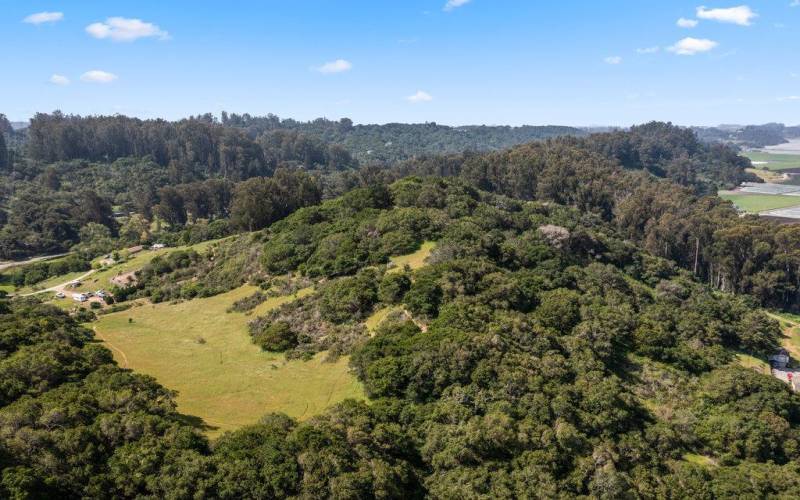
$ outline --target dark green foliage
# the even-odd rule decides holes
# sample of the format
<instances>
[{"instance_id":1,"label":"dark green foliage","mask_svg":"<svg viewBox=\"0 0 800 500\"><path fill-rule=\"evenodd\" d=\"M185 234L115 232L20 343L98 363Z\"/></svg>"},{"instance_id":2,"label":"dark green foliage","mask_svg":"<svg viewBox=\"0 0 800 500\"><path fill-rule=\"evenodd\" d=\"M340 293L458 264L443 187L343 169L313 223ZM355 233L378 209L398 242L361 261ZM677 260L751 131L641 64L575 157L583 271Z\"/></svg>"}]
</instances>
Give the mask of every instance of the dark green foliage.
<instances>
[{"instance_id":1,"label":"dark green foliage","mask_svg":"<svg viewBox=\"0 0 800 500\"><path fill-rule=\"evenodd\" d=\"M51 277L79 271L86 271L90 269L91 265L89 261L77 255L71 255L66 257L57 259L51 261L39 262L11 269L9 281L18 287L34 285Z\"/></svg>"},{"instance_id":2,"label":"dark green foliage","mask_svg":"<svg viewBox=\"0 0 800 500\"><path fill-rule=\"evenodd\" d=\"M378 297L380 301L386 304L396 304L402 301L406 293L409 289L411 285L411 280L408 274L404 272L398 272L396 273L386 273L381 280L378 289Z\"/></svg>"},{"instance_id":3,"label":"dark green foliage","mask_svg":"<svg viewBox=\"0 0 800 500\"><path fill-rule=\"evenodd\" d=\"M298 343L297 334L291 330L291 326L285 322L279 321L271 324L253 336L253 341L263 349L268 351L281 352L296 347Z\"/></svg>"},{"instance_id":4,"label":"dark green foliage","mask_svg":"<svg viewBox=\"0 0 800 500\"><path fill-rule=\"evenodd\" d=\"M324 319L334 323L342 323L352 321L358 321L366 317L377 300L377 274L371 270L366 270L353 277L346 277L331 282L323 286L320 291L320 313Z\"/></svg>"}]
</instances>

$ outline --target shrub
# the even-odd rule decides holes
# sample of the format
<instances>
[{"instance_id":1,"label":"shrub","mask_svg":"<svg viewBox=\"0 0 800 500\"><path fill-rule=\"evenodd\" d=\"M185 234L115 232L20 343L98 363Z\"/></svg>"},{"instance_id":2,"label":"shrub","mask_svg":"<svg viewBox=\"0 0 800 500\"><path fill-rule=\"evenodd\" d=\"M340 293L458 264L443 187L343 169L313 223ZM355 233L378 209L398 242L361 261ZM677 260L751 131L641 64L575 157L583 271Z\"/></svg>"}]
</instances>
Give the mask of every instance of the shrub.
<instances>
[{"instance_id":1,"label":"shrub","mask_svg":"<svg viewBox=\"0 0 800 500\"><path fill-rule=\"evenodd\" d=\"M268 351L279 352L288 350L297 346L298 342L297 334L293 331L288 323L279 321L271 324L254 336L254 342L263 349Z\"/></svg>"}]
</instances>

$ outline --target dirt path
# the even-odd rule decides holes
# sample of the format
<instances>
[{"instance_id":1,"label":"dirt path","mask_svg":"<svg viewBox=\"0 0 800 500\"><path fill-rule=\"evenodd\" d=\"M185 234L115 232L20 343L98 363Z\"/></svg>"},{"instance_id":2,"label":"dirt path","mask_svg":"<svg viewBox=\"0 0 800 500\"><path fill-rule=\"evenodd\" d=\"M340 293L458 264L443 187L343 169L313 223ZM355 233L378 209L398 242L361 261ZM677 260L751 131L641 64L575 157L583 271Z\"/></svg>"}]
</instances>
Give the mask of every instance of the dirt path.
<instances>
[{"instance_id":1,"label":"dirt path","mask_svg":"<svg viewBox=\"0 0 800 500\"><path fill-rule=\"evenodd\" d=\"M28 293L20 295L21 297L36 295L41 293L52 292L56 293L59 292L63 292L67 286L71 283L75 281L81 281L97 271L93 269L86 273L76 278L55 286L33 292Z\"/></svg>"},{"instance_id":2,"label":"dirt path","mask_svg":"<svg viewBox=\"0 0 800 500\"><path fill-rule=\"evenodd\" d=\"M125 352L106 339L103 335L99 333L95 327L92 327L96 337L113 350L120 354L121 358L123 362L120 366L123 368L128 368L129 363Z\"/></svg>"},{"instance_id":3,"label":"dirt path","mask_svg":"<svg viewBox=\"0 0 800 500\"><path fill-rule=\"evenodd\" d=\"M68 255L68 253L61 253L52 255L32 257L32 258L22 261L6 261L0 262L0 271L14 267L21 266L37 262L56 258Z\"/></svg>"}]
</instances>

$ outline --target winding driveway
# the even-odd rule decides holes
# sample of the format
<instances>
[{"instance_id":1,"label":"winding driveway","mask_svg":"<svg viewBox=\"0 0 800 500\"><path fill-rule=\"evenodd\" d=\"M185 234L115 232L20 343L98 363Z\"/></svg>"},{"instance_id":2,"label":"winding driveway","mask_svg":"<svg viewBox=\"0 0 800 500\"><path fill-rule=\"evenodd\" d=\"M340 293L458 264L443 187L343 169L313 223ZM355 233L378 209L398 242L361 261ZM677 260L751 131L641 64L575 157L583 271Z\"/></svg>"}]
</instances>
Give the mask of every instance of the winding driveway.
<instances>
[{"instance_id":1,"label":"winding driveway","mask_svg":"<svg viewBox=\"0 0 800 500\"><path fill-rule=\"evenodd\" d=\"M48 292L55 292L53 293L63 292L67 286L71 283L75 281L81 281L97 271L93 269L78 277L61 284L41 290L19 295L23 297L35 295Z\"/></svg>"}]
</instances>

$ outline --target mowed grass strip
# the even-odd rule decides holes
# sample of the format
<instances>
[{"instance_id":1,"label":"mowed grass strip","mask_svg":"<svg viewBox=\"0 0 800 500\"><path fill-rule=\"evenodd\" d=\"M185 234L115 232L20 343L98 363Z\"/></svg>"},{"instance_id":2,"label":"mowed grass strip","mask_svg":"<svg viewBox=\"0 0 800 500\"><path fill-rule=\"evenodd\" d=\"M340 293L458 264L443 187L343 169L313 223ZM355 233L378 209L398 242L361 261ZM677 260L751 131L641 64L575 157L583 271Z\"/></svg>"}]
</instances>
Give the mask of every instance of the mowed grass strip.
<instances>
[{"instance_id":1,"label":"mowed grass strip","mask_svg":"<svg viewBox=\"0 0 800 500\"><path fill-rule=\"evenodd\" d=\"M795 206L800 206L800 196L774 195L750 194L742 194L722 193L718 195L723 199L731 201L740 209L749 213L757 213L773 209L784 208Z\"/></svg>"},{"instance_id":2,"label":"mowed grass strip","mask_svg":"<svg viewBox=\"0 0 800 500\"><path fill-rule=\"evenodd\" d=\"M179 393L176 399L180 413L202 418L206 424L213 427L208 434L213 435L257 422L260 417L269 412L282 412L299 419L305 419L346 398L364 399L362 386L349 371L347 357L342 357L335 363L324 362L325 353L320 353L310 361L286 360L283 354L267 353L251 343L246 326L250 319L270 309L310 293L312 289L303 289L293 296L273 298L262 304L250 315L225 312L234 301L254 293L256 287L244 286L225 294L174 304L148 304L102 317L93 325L98 337L110 347L118 363L139 372L153 376L164 386Z\"/></svg>"},{"instance_id":3,"label":"mowed grass strip","mask_svg":"<svg viewBox=\"0 0 800 500\"><path fill-rule=\"evenodd\" d=\"M770 170L800 169L800 155L773 153L753 151L745 153L743 154L752 161L750 162L768 162L765 164L757 164L753 166L756 168L763 168L765 167Z\"/></svg>"}]
</instances>

